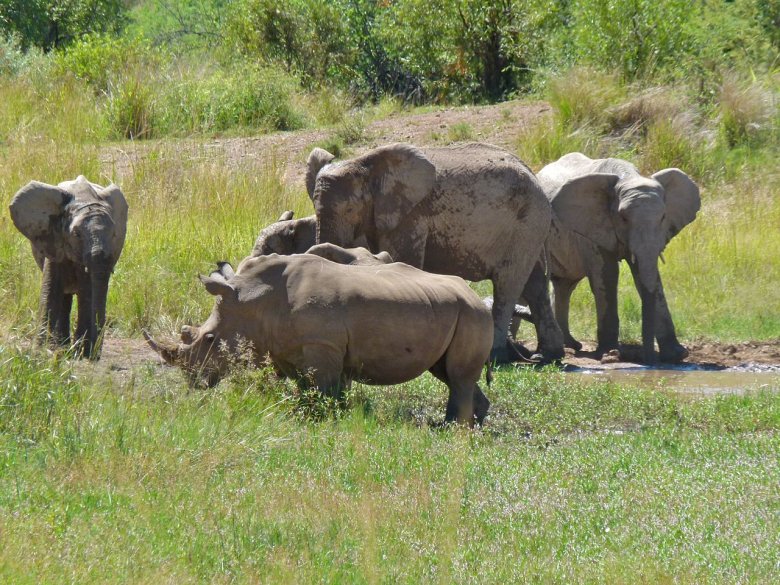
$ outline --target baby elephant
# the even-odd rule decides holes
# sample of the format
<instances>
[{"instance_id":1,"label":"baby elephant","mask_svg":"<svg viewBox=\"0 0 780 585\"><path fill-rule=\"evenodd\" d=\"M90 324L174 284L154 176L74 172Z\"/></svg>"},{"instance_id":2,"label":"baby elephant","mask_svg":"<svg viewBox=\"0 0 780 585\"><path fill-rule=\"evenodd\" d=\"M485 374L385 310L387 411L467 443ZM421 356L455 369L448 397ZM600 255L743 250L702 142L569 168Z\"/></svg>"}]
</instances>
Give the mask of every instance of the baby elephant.
<instances>
[{"instance_id":1,"label":"baby elephant","mask_svg":"<svg viewBox=\"0 0 780 585\"><path fill-rule=\"evenodd\" d=\"M445 419L467 424L482 423L490 405L477 383L489 356L493 335L492 316L479 298L460 277L430 274L401 263L357 265L341 264L313 254L271 255L244 259L235 273L226 262L208 276L199 278L210 294L220 297L207 321L201 327L184 327L179 345L160 344L147 335L147 340L167 363L181 366L188 375L191 383L204 382L212 386L226 373L232 357L249 341L254 361L259 365L267 354L282 374L300 380L310 375L320 392L336 395L353 380L379 385L399 384L415 378L427 370L449 387Z\"/></svg>"},{"instance_id":2,"label":"baby elephant","mask_svg":"<svg viewBox=\"0 0 780 585\"><path fill-rule=\"evenodd\" d=\"M95 359L99 356L99 343L106 316L106 304L110 277L123 249L129 208L120 189L114 184L104 187L90 182L82 175L76 179L53 185L32 181L17 192L10 204L10 213L15 226L30 240L34 257L43 274L40 302L40 311L43 322L40 332L40 340L67 346L71 343L70 318L73 295L78 297L78 314L75 336L80 354Z\"/></svg>"},{"instance_id":3,"label":"baby elephant","mask_svg":"<svg viewBox=\"0 0 780 585\"><path fill-rule=\"evenodd\" d=\"M274 253L284 255L303 253L316 244L316 216L312 215L294 220L294 211L285 211L277 221L264 228L257 237L251 256L267 255Z\"/></svg>"}]
</instances>

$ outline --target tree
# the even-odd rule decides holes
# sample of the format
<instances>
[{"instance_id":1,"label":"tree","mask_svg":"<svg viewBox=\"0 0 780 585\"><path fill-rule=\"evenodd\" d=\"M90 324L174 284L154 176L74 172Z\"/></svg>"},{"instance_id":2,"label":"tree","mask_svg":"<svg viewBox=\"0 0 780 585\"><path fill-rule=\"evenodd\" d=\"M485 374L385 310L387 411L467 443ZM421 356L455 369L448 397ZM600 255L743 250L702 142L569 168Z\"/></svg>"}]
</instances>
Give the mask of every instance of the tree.
<instances>
[{"instance_id":1,"label":"tree","mask_svg":"<svg viewBox=\"0 0 780 585\"><path fill-rule=\"evenodd\" d=\"M126 10L123 0L0 0L0 27L6 35L15 34L20 40L22 47L36 46L48 51L62 47L88 33L115 33L121 30L126 21Z\"/></svg>"}]
</instances>

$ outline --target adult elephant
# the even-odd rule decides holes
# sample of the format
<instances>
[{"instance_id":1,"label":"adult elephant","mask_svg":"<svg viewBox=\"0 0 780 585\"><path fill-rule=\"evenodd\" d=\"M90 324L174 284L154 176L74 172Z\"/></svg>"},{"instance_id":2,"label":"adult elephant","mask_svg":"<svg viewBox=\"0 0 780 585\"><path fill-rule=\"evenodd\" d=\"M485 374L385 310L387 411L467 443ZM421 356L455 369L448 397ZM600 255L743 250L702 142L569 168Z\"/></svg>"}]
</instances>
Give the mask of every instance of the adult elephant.
<instances>
[{"instance_id":1,"label":"adult elephant","mask_svg":"<svg viewBox=\"0 0 780 585\"><path fill-rule=\"evenodd\" d=\"M31 242L34 257L43 274L40 302L40 311L43 322L39 336L42 341L50 340L61 345L70 345L70 316L73 294L78 296L78 314L75 336L81 354L97 360L99 353L99 342L101 330L105 322L107 296L110 276L121 253L125 240L128 206L120 189L114 184L104 187L90 182L82 175L76 179L53 185L32 181L16 193L10 205L10 214L15 225Z\"/></svg>"},{"instance_id":2,"label":"adult elephant","mask_svg":"<svg viewBox=\"0 0 780 585\"><path fill-rule=\"evenodd\" d=\"M494 290L493 318L494 332L491 359L505 363L517 358L516 350L508 342L508 328L516 301L523 295L534 313L540 352L549 360L563 357L563 336L553 316L543 272L534 271L533 286L525 287L549 231L551 208L535 176L521 160L507 151L491 145L475 143L449 147L422 149L400 143L380 147L353 159L331 165L334 156L318 147L309 155L306 182L317 215L317 242L329 242L343 247L364 246L374 253L386 251L396 260L433 273L456 275L472 281L491 279Z\"/></svg>"},{"instance_id":3,"label":"adult elephant","mask_svg":"<svg viewBox=\"0 0 780 585\"><path fill-rule=\"evenodd\" d=\"M597 313L598 352L603 352L618 347L619 320L617 302L619 260L627 260L642 302L642 341L644 362L655 362L655 338L658 342L661 362L678 362L688 356L687 349L678 342L658 269L658 259L670 240L694 219L700 207L699 188L685 173L675 168L661 170L646 178L629 162L616 158L591 159L580 153L570 153L543 168L537 175L553 207L553 225L549 242L555 313L569 347L580 349L582 345L571 336L568 321L569 303L572 292L582 278L587 277L594 295Z\"/></svg>"}]
</instances>

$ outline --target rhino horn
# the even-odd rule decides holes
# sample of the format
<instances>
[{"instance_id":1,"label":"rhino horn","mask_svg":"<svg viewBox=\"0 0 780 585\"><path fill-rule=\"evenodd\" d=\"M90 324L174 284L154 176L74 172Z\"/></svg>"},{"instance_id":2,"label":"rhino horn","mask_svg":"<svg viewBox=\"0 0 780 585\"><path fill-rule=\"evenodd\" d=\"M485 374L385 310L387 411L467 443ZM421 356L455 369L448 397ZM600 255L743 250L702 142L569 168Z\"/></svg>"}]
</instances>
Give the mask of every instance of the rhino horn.
<instances>
[{"instance_id":1,"label":"rhino horn","mask_svg":"<svg viewBox=\"0 0 780 585\"><path fill-rule=\"evenodd\" d=\"M146 330L142 330L142 334L149 345L155 352L159 354L166 363L170 365L176 365L179 353L179 348L175 345L155 341L150 334Z\"/></svg>"}]
</instances>

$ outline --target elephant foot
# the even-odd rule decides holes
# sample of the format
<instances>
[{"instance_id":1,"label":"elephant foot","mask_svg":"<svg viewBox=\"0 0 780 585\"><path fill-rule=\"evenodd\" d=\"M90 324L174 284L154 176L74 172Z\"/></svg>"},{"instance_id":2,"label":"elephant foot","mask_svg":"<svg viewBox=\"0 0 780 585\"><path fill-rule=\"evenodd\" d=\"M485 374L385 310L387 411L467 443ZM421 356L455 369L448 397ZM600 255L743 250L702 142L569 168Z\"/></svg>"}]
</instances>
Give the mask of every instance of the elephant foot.
<instances>
[{"instance_id":1,"label":"elephant foot","mask_svg":"<svg viewBox=\"0 0 780 585\"><path fill-rule=\"evenodd\" d=\"M602 357L606 354L608 354L614 350L618 351L621 354L620 348L618 344L599 344L595 351L596 356L600 359Z\"/></svg>"},{"instance_id":2,"label":"elephant foot","mask_svg":"<svg viewBox=\"0 0 780 585\"><path fill-rule=\"evenodd\" d=\"M570 336L565 339L564 347L572 349L576 352L581 350L583 346L580 342L573 338Z\"/></svg>"},{"instance_id":3,"label":"elephant foot","mask_svg":"<svg viewBox=\"0 0 780 585\"><path fill-rule=\"evenodd\" d=\"M664 363L679 363L689 356L689 352L686 347L678 343L673 345L661 347L659 354L659 360Z\"/></svg>"}]
</instances>

